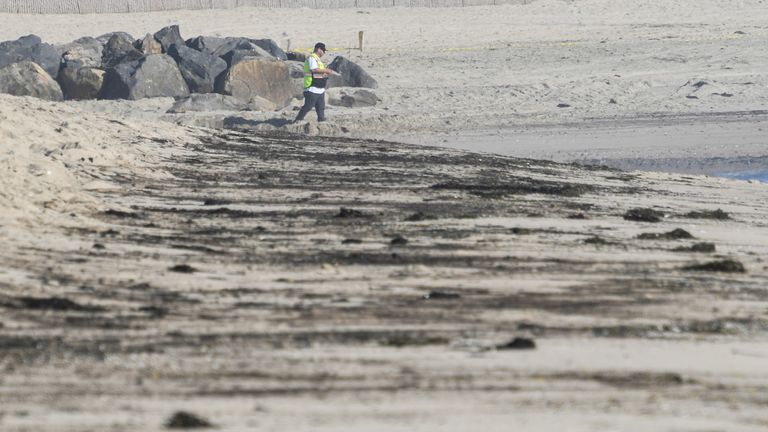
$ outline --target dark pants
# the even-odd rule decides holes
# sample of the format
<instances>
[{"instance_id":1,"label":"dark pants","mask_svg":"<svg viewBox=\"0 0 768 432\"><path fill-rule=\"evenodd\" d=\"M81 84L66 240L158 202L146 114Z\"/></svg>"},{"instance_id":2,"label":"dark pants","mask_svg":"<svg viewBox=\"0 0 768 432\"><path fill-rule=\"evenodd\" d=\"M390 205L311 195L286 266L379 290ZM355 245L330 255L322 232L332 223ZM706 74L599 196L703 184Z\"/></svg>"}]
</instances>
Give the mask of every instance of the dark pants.
<instances>
[{"instance_id":1,"label":"dark pants","mask_svg":"<svg viewBox=\"0 0 768 432\"><path fill-rule=\"evenodd\" d=\"M304 105L300 110L295 120L298 121L303 120L307 113L313 109L314 107L317 113L318 121L325 121L324 111L325 107L325 95L313 93L309 91L304 91Z\"/></svg>"}]
</instances>

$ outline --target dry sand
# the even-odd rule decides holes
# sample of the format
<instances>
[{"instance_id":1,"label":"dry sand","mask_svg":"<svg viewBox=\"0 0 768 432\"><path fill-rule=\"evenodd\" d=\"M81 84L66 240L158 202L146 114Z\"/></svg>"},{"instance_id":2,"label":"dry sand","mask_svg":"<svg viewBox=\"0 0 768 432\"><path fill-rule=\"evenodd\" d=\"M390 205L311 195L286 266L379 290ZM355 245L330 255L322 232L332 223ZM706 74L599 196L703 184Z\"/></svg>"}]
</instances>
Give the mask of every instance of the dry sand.
<instances>
[{"instance_id":1,"label":"dry sand","mask_svg":"<svg viewBox=\"0 0 768 432\"><path fill-rule=\"evenodd\" d=\"M178 23L184 35L235 35L273 38L284 45L308 47L319 37L365 67L379 80L380 107L329 110L330 124L274 127L266 120L290 118L295 112L165 115L172 100L52 103L0 95L0 309L0 431L158 431L176 410L192 411L224 430L367 431L564 430L583 431L768 431L767 188L762 184L691 175L615 171L357 138L385 138L565 161L591 159L617 164L705 172L764 161L768 9L760 2L540 1L521 6L438 9L192 11L127 15L65 16L0 16L0 40L33 33L54 44L122 29L138 36ZM657 223L622 218L632 208L654 209L664 216ZM742 263L746 272L693 270L689 266L728 262ZM639 239L640 234L667 233L679 227L696 238ZM515 336L535 340L534 350L500 348ZM194 124L236 124L260 134L200 128ZM715 252L675 252L701 242L715 244ZM358 29L366 32L366 51L352 51ZM322 34L306 29L315 16L322 22ZM730 218L716 219L719 208Z\"/></svg>"}]
</instances>

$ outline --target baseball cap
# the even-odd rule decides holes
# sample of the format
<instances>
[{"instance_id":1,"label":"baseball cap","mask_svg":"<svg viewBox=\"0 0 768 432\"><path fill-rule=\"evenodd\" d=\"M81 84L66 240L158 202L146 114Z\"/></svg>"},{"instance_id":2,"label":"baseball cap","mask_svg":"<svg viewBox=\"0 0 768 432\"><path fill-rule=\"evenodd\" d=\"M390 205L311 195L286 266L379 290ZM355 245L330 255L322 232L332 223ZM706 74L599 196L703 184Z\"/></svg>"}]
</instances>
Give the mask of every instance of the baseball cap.
<instances>
[{"instance_id":1,"label":"baseball cap","mask_svg":"<svg viewBox=\"0 0 768 432\"><path fill-rule=\"evenodd\" d=\"M321 42L319 42L315 44L314 49L317 50L318 48L324 50L322 51L327 51L326 48L325 44Z\"/></svg>"}]
</instances>

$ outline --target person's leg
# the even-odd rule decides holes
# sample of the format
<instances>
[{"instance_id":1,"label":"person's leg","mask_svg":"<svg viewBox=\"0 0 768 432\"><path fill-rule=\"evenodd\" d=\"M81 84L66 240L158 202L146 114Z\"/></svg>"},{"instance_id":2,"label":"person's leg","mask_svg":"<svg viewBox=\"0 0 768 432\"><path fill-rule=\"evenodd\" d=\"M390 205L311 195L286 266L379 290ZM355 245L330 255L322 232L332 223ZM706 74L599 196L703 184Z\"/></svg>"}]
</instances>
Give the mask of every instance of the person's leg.
<instances>
[{"instance_id":1,"label":"person's leg","mask_svg":"<svg viewBox=\"0 0 768 432\"><path fill-rule=\"evenodd\" d=\"M317 114L319 123L320 122L325 121L325 116L324 112L325 106L325 94L316 95L318 96L318 98L315 107Z\"/></svg>"},{"instance_id":2,"label":"person's leg","mask_svg":"<svg viewBox=\"0 0 768 432\"><path fill-rule=\"evenodd\" d=\"M306 115L315 105L315 101L313 97L315 94L308 91L303 92L304 100L304 104L300 110L295 120L295 121L299 121L303 120Z\"/></svg>"}]
</instances>

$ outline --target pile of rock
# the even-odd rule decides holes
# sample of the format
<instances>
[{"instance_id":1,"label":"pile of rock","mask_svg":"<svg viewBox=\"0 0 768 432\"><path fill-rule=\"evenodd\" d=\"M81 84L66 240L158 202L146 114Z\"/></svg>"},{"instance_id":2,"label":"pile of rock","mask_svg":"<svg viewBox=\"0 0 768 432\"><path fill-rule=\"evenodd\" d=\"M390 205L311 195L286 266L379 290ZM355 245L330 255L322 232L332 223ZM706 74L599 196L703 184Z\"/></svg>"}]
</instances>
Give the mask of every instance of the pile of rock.
<instances>
[{"instance_id":1,"label":"pile of rock","mask_svg":"<svg viewBox=\"0 0 768 432\"><path fill-rule=\"evenodd\" d=\"M178 26L173 25L137 40L125 32L110 33L97 37L83 37L63 46L54 46L43 42L34 34L0 44L0 93L31 96L56 101L67 99L136 99L158 97L188 98L194 104L208 104L264 110L276 109L288 105L292 99L301 97L304 59L301 53L285 53L273 40L238 37L212 37L200 36L185 40L181 36ZM328 67L340 73L329 81L331 87L377 87L377 82L359 66L339 55Z\"/></svg>"}]
</instances>

